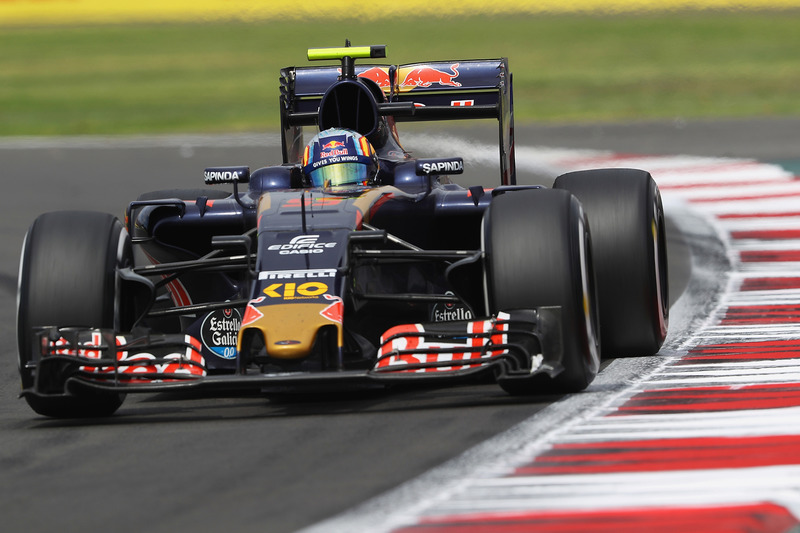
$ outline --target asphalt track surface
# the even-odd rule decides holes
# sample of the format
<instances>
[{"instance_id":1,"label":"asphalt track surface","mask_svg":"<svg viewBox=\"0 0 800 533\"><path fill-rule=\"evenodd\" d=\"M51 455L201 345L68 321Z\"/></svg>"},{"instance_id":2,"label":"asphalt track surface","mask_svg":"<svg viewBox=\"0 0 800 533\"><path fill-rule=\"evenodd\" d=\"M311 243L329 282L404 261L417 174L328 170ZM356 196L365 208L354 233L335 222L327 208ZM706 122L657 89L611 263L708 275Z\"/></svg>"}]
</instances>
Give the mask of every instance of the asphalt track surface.
<instances>
[{"instance_id":1,"label":"asphalt track surface","mask_svg":"<svg viewBox=\"0 0 800 533\"><path fill-rule=\"evenodd\" d=\"M0 198L0 240L3 252L0 256L0 342L3 363L0 367L0 514L4 532L58 529L62 531L92 531L110 527L116 531L294 531L354 506L418 476L541 411L561 399L552 395L523 400L509 397L493 384L478 383L445 389L410 388L391 392L308 396L277 401L255 396L195 397L190 394L131 396L114 418L95 421L55 421L36 416L18 396L14 326L14 303L18 256L25 230L39 213L57 209L94 209L121 214L126 203L146 190L200 186L205 165L248 164L253 168L277 161L275 149L253 146L263 139L244 136L221 141L202 137L106 140L0 140L0 169L4 191ZM517 145L607 149L632 153L716 155L782 161L796 157L793 132L799 131L800 121L764 121L719 123L677 122L611 126L557 126L517 128ZM688 258L679 234L669 237L674 301L689 275ZM452 131L453 135L487 141L495 139L466 128ZM528 174L524 180L548 180L546 169L538 175Z\"/></svg>"}]
</instances>

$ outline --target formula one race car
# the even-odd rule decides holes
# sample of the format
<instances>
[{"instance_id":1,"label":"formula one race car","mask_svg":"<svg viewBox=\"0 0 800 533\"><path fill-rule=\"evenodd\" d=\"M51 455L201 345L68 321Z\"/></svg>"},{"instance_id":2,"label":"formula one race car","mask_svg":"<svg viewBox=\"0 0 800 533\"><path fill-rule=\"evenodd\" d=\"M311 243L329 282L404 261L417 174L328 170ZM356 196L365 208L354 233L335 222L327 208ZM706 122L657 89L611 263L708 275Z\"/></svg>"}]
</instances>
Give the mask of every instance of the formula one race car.
<instances>
[{"instance_id":1,"label":"formula one race car","mask_svg":"<svg viewBox=\"0 0 800 533\"><path fill-rule=\"evenodd\" d=\"M18 305L18 345L22 395L37 413L57 417L106 416L119 408L126 393L141 391L249 389L258 391L313 390L425 380L447 381L486 372L508 393L574 392L584 389L597 374L601 358L656 354L666 335L668 311L665 224L659 191L648 172L630 169L575 171L559 177L552 188L517 185L514 160L512 81L507 59L356 66L355 59L386 57L384 46L350 47L309 50L309 60L336 60L330 66L285 68L281 72L280 92L283 163L251 171L246 166L205 169L205 184L230 187L147 192L128 205L124 222L105 213L65 211L42 214L30 227L22 249ZM495 189L457 186L450 177L463 171L463 158L414 159L400 146L395 122L491 118L499 122L500 184ZM303 127L314 127L310 141L303 137Z\"/></svg>"}]
</instances>

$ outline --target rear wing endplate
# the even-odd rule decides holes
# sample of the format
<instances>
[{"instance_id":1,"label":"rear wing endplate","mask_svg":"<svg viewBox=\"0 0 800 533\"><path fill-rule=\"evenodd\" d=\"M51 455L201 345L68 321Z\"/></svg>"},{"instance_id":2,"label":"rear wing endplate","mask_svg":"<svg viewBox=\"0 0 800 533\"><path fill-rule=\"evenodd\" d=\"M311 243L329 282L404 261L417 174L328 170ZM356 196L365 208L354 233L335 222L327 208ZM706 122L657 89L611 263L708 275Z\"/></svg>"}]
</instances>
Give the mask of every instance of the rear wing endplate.
<instances>
[{"instance_id":1,"label":"rear wing endplate","mask_svg":"<svg viewBox=\"0 0 800 533\"><path fill-rule=\"evenodd\" d=\"M494 118L499 121L499 135L501 182L504 186L516 184L515 170L512 79L506 58L496 59L417 63L401 65L359 65L355 67L356 76L374 81L383 92L390 105L378 105L379 113L393 116L396 121L429 121ZM323 66L319 67L288 67L281 70L280 105L281 117L283 160L285 164L299 162L303 149L302 127L318 125L318 111L322 97L329 87L337 82L341 74L341 66Z\"/></svg>"}]
</instances>

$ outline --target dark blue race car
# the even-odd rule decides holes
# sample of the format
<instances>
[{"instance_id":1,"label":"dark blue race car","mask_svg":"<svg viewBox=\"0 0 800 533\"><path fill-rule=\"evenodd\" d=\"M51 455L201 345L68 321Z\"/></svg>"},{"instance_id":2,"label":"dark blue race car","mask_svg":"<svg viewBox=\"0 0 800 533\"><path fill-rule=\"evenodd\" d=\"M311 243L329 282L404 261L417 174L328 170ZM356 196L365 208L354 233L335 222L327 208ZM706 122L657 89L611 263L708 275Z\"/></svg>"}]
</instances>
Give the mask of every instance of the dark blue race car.
<instances>
[{"instance_id":1,"label":"dark blue race car","mask_svg":"<svg viewBox=\"0 0 800 533\"><path fill-rule=\"evenodd\" d=\"M251 171L247 166L205 169L206 188L147 192L128 205L124 222L104 213L65 211L43 214L31 224L22 250L18 306L19 367L25 399L37 413L54 417L105 416L119 408L126 393L185 389L314 390L423 380L453 381L480 373L489 374L511 394L581 391L595 378L602 357L653 355L659 350L667 331L668 297L664 218L659 191L647 171L609 168L560 175L552 188L516 184L511 73L506 59L433 62L405 65L355 65L356 60L386 57L384 46L341 48L309 50L309 60L335 61L331 66L283 68L280 89L283 163ZM496 188L462 187L450 181L464 170L458 153L430 159L413 159L398 140L397 122L463 119L494 119L499 125L500 174Z\"/></svg>"}]
</instances>

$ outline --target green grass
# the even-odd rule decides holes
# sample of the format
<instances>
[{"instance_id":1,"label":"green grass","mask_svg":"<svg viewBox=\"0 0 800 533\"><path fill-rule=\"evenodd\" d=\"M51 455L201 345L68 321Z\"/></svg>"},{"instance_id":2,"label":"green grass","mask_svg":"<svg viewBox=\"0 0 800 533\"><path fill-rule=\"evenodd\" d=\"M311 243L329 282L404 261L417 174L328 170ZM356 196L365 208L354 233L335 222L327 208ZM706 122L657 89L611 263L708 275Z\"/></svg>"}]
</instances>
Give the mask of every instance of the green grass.
<instances>
[{"instance_id":1,"label":"green grass","mask_svg":"<svg viewBox=\"0 0 800 533\"><path fill-rule=\"evenodd\" d=\"M508 56L513 74L517 121L594 121L800 115L800 12L780 13L707 13L612 17L560 16L402 20L389 24L310 21L305 23L205 24L60 28L0 29L0 135L113 134L179 132L270 131L277 126L278 70L282 66L306 64L306 47L341 46L347 37L355 44L387 44L390 62Z\"/></svg>"}]
</instances>

